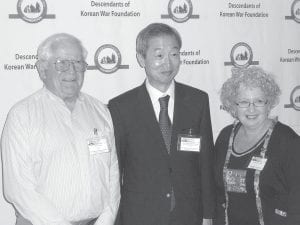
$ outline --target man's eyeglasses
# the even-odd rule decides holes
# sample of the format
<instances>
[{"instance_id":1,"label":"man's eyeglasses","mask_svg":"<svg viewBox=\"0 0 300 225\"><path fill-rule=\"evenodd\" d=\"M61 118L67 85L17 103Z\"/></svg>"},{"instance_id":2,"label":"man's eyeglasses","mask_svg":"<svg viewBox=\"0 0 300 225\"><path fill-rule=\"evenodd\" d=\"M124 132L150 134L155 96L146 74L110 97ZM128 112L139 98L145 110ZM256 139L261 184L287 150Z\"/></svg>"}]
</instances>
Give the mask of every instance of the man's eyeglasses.
<instances>
[{"instance_id":1,"label":"man's eyeglasses","mask_svg":"<svg viewBox=\"0 0 300 225\"><path fill-rule=\"evenodd\" d=\"M252 104L256 107L264 107L267 103L269 101L261 99L257 99L252 102L248 101L245 100L236 102L236 105L240 108L247 108Z\"/></svg>"},{"instance_id":2,"label":"man's eyeglasses","mask_svg":"<svg viewBox=\"0 0 300 225\"><path fill-rule=\"evenodd\" d=\"M58 60L54 63L55 65L55 69L59 72L64 72L69 70L72 65L73 65L74 70L77 72L84 72L87 68L88 64L84 61L68 60Z\"/></svg>"}]
</instances>

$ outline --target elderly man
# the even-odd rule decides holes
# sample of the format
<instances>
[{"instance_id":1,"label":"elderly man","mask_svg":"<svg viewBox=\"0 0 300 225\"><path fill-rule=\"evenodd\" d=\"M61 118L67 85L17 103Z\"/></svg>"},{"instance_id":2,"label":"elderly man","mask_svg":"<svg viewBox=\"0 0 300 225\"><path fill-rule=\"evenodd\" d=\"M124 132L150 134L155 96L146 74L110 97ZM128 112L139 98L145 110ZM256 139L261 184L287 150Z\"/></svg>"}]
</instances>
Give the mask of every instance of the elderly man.
<instances>
[{"instance_id":1,"label":"elderly man","mask_svg":"<svg viewBox=\"0 0 300 225\"><path fill-rule=\"evenodd\" d=\"M87 53L79 40L72 35L61 33L49 37L39 46L37 67L39 75L44 84L43 88L15 105L9 112L3 132L1 142L3 161L4 194L7 200L12 203L16 210L17 220L16 225L30 224L35 225L113 225L120 200L119 171L114 140L113 126L109 112L105 105L89 95L79 92L82 86L87 65L85 61Z\"/></svg>"},{"instance_id":2,"label":"elderly man","mask_svg":"<svg viewBox=\"0 0 300 225\"><path fill-rule=\"evenodd\" d=\"M139 33L136 43L137 58L140 65L145 71L147 79L143 84L111 100L109 104L115 128L116 144L120 159L120 165L122 177L122 192L120 208L120 225L205 225L211 224L214 211L214 191L212 161L212 152L213 142L209 108L208 95L202 91L174 81L180 66L180 58L181 38L176 30L165 24L155 23L148 26Z\"/></svg>"}]
</instances>

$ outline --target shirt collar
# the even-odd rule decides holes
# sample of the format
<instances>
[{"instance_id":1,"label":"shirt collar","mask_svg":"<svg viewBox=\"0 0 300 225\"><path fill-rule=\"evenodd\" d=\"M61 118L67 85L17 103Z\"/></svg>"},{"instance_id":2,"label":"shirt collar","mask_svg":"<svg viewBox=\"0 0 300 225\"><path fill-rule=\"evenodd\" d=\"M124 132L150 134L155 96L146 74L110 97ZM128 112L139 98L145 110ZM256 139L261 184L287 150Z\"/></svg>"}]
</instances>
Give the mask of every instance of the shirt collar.
<instances>
[{"instance_id":1,"label":"shirt collar","mask_svg":"<svg viewBox=\"0 0 300 225\"><path fill-rule=\"evenodd\" d=\"M155 88L150 84L148 79L146 79L145 85L150 97L152 104L153 104L157 103L159 98L168 95L170 96L170 100L171 98L174 102L175 88L175 83L173 79L169 87L166 92L162 92Z\"/></svg>"}]
</instances>

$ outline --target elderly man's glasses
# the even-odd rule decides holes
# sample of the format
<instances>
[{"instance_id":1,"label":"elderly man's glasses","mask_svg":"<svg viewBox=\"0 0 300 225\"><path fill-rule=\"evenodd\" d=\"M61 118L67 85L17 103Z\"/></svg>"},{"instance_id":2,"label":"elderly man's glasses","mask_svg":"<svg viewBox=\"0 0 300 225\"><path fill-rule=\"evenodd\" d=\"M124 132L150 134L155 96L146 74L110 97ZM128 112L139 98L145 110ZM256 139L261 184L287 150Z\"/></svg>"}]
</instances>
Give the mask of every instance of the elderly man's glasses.
<instances>
[{"instance_id":1,"label":"elderly man's glasses","mask_svg":"<svg viewBox=\"0 0 300 225\"><path fill-rule=\"evenodd\" d=\"M246 108L250 107L251 103L252 104L256 107L264 107L267 103L269 101L261 99L257 99L252 102L248 101L245 100L236 102L236 105L240 108Z\"/></svg>"},{"instance_id":2,"label":"elderly man's glasses","mask_svg":"<svg viewBox=\"0 0 300 225\"><path fill-rule=\"evenodd\" d=\"M59 72L64 72L69 70L72 65L74 69L77 72L84 72L87 68L88 64L84 61L68 60L58 60L54 63L55 65L55 69Z\"/></svg>"}]
</instances>

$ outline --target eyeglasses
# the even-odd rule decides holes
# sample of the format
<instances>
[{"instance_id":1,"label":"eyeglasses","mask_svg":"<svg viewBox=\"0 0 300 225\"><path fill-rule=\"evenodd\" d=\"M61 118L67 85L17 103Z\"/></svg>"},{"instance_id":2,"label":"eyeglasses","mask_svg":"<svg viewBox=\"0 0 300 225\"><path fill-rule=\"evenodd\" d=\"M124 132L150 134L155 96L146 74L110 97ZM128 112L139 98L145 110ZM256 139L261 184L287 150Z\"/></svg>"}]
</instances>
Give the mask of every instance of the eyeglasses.
<instances>
[{"instance_id":1,"label":"eyeglasses","mask_svg":"<svg viewBox=\"0 0 300 225\"><path fill-rule=\"evenodd\" d=\"M55 65L55 69L59 72L64 72L69 70L72 64L75 71L78 72L84 72L87 68L88 64L84 61L68 60L58 60L54 63Z\"/></svg>"},{"instance_id":2,"label":"eyeglasses","mask_svg":"<svg viewBox=\"0 0 300 225\"><path fill-rule=\"evenodd\" d=\"M253 102L247 101L245 100L236 102L236 105L240 108L247 108L252 104L256 107L263 107L267 104L268 100L258 99L254 100Z\"/></svg>"}]
</instances>

